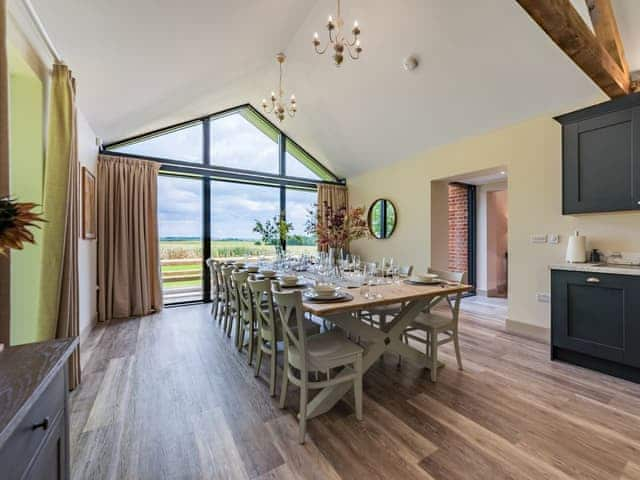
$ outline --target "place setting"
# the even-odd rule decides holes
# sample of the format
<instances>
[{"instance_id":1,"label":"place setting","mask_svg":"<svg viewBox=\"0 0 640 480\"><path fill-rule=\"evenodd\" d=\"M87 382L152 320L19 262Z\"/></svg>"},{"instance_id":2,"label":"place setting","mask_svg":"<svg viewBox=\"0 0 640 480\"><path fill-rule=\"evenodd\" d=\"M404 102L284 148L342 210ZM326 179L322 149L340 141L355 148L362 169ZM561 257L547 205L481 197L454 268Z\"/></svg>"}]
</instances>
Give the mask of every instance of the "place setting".
<instances>
[{"instance_id":1,"label":"place setting","mask_svg":"<svg viewBox=\"0 0 640 480\"><path fill-rule=\"evenodd\" d=\"M303 298L305 302L314 303L321 303L344 302L353 300L353 296L348 293L341 288L331 284L316 284L303 292Z\"/></svg>"}]
</instances>

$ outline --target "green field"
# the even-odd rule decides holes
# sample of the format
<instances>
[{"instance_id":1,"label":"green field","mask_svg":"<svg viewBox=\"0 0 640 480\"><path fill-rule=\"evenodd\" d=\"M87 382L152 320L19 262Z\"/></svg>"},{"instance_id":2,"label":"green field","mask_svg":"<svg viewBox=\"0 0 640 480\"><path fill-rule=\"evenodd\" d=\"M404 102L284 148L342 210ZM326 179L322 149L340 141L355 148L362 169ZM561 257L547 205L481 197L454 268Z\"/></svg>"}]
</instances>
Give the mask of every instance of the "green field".
<instances>
[{"instance_id":1,"label":"green field","mask_svg":"<svg viewBox=\"0 0 640 480\"><path fill-rule=\"evenodd\" d=\"M201 285L202 271L202 248L200 240L160 240L161 271L163 278L163 289L186 287L192 287ZM214 240L211 244L212 258L232 258L243 259L247 257L275 256L275 247L270 245L256 245L254 241L248 240ZM287 253L297 255L305 253L312 254L316 251L316 247L312 245L288 245ZM173 279L170 275L180 275L191 278ZM176 261L180 264L171 264ZM188 262L191 258L194 262Z\"/></svg>"}]
</instances>

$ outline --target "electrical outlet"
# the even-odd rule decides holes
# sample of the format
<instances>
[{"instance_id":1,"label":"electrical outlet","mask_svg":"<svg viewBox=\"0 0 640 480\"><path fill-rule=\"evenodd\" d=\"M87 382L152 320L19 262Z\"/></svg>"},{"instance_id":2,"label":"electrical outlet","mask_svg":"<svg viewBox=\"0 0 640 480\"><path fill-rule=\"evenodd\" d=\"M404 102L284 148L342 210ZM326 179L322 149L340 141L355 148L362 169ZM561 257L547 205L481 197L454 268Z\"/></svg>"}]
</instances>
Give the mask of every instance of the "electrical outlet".
<instances>
[{"instance_id":1,"label":"electrical outlet","mask_svg":"<svg viewBox=\"0 0 640 480\"><path fill-rule=\"evenodd\" d=\"M537 301L543 303L550 303L550 294L548 293L537 293L536 296Z\"/></svg>"},{"instance_id":2,"label":"electrical outlet","mask_svg":"<svg viewBox=\"0 0 640 480\"><path fill-rule=\"evenodd\" d=\"M550 234L547 236L549 244L559 244L560 240L560 236L557 234Z\"/></svg>"},{"instance_id":3,"label":"electrical outlet","mask_svg":"<svg viewBox=\"0 0 640 480\"><path fill-rule=\"evenodd\" d=\"M547 235L545 234L534 234L532 235L531 236L531 243L539 243L537 244L543 243L547 243Z\"/></svg>"}]
</instances>

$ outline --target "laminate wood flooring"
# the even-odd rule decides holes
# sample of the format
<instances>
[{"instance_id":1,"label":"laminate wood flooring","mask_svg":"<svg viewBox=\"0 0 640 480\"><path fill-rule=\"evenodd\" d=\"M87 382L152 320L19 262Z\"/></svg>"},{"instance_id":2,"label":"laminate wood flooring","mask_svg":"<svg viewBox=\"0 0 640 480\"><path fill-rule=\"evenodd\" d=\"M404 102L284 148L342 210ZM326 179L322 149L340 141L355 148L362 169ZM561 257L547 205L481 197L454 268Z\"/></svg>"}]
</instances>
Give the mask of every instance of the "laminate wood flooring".
<instances>
[{"instance_id":1,"label":"laminate wood flooring","mask_svg":"<svg viewBox=\"0 0 640 480\"><path fill-rule=\"evenodd\" d=\"M356 421L349 396L328 413L309 421L307 444L297 445L297 389L290 388L287 410L281 411L268 394L268 363L259 379L212 319L207 305L167 309L158 315L97 326L83 346L83 383L72 395L71 436L73 478L78 479L438 479L640 479L640 386L581 368L549 361L549 346L504 332L505 300L476 298L463 299L460 332L464 371L457 370L451 344L442 347L440 357L445 363L437 384L430 383L424 370L405 361L398 370L396 355L388 354L368 371L364 380L364 421Z\"/></svg>"}]
</instances>

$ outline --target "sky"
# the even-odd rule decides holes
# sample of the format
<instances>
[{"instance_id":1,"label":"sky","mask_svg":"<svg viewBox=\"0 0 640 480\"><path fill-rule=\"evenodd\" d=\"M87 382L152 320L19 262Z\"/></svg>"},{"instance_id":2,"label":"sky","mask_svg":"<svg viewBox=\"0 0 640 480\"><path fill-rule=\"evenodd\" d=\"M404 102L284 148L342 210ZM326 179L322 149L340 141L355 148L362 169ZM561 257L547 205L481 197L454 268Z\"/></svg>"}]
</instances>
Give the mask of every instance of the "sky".
<instances>
[{"instance_id":1,"label":"sky","mask_svg":"<svg viewBox=\"0 0 640 480\"><path fill-rule=\"evenodd\" d=\"M212 238L217 239L228 238L259 239L259 235L252 231L256 220L265 221L279 214L279 188L214 181L212 185ZM202 181L193 179L160 175L158 191L159 199L159 228L161 237L176 236L200 237L202 233ZM291 234L305 235L304 226L308 211L316 201L316 193L287 189L287 219L295 226Z\"/></svg>"},{"instance_id":2,"label":"sky","mask_svg":"<svg viewBox=\"0 0 640 480\"><path fill-rule=\"evenodd\" d=\"M212 185L212 237L216 239L227 238L258 239L259 235L252 231L256 220L266 221L279 214L279 188L214 181ZM210 123L211 139L211 162L216 165L274 174L278 174L278 144L239 114L232 114L215 119ZM161 237L198 237L202 235L202 180L160 175L158 189L159 228ZM137 143L114 149L121 152L200 163L202 162L202 128L199 124ZM304 235L304 226L307 212L316 201L316 193L287 190L287 220L295 225L292 234ZM318 178L287 152L286 165L288 175L310 178Z\"/></svg>"}]
</instances>

